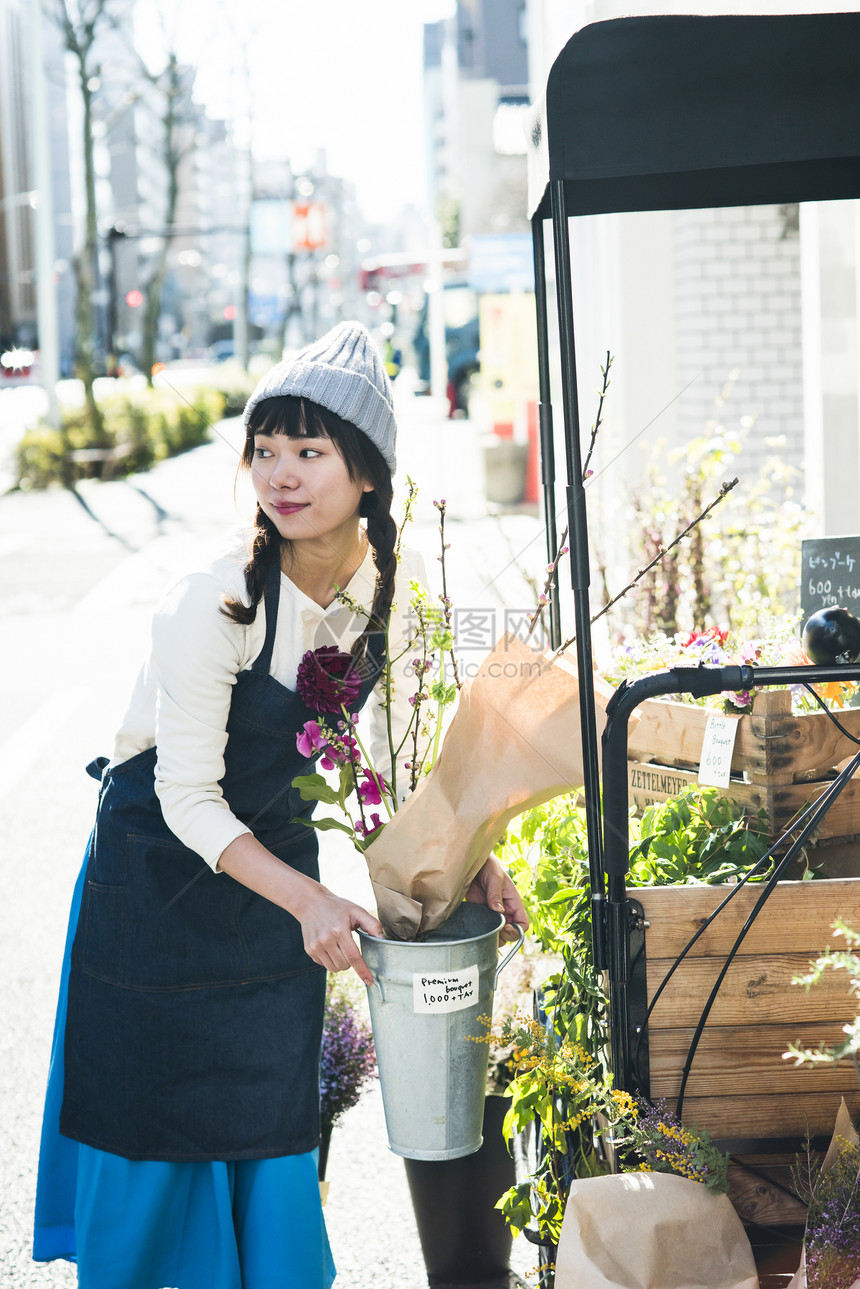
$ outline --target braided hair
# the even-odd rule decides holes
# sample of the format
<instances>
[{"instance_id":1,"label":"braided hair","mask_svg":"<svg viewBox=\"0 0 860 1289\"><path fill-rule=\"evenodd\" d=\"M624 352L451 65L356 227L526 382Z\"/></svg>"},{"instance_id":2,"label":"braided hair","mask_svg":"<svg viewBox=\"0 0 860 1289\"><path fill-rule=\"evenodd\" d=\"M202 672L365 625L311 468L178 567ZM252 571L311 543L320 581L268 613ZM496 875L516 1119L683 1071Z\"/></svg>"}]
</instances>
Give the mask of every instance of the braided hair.
<instances>
[{"instance_id":1,"label":"braided hair","mask_svg":"<svg viewBox=\"0 0 860 1289\"><path fill-rule=\"evenodd\" d=\"M351 652L357 663L364 663L371 635L386 630L395 588L397 526L391 514L393 488L390 470L380 452L364 433L329 410L306 399L288 395L261 400L253 409L248 424L240 468L251 470L254 462L254 435L284 434L291 438L328 437L343 459L350 478L371 484L372 490L362 494L359 513L366 521L366 530L377 574L373 601L366 626L354 643ZM221 610L231 621L248 626L255 621L258 606L263 597L267 574L273 562L280 561L283 538L258 503L255 516L250 555L243 571L249 603L224 595Z\"/></svg>"}]
</instances>

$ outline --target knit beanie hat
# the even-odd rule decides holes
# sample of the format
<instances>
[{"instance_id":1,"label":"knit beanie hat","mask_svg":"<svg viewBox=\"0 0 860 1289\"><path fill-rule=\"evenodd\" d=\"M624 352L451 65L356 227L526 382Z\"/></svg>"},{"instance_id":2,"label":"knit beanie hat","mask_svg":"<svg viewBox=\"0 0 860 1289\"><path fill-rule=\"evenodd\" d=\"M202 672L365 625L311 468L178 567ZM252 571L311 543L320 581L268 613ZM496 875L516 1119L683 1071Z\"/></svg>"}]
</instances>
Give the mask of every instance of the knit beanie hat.
<instances>
[{"instance_id":1,"label":"knit beanie hat","mask_svg":"<svg viewBox=\"0 0 860 1289\"><path fill-rule=\"evenodd\" d=\"M380 452L393 474L396 466L395 446L396 427L393 409L393 390L379 351L365 327L357 321L339 323L319 340L293 353L267 373L259 382L248 401L243 414L243 424L247 428L252 409L264 399L287 395L305 398L328 409L366 434Z\"/></svg>"}]
</instances>

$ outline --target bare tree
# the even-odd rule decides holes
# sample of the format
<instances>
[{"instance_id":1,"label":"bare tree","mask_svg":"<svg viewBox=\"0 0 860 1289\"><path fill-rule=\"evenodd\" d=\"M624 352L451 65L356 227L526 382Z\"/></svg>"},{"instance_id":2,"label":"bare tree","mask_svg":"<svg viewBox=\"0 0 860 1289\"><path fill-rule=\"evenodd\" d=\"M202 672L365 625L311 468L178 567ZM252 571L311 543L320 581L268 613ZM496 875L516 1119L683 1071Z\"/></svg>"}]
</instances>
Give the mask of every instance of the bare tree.
<instances>
[{"instance_id":1,"label":"bare tree","mask_svg":"<svg viewBox=\"0 0 860 1289\"><path fill-rule=\"evenodd\" d=\"M167 181L164 222L159 249L144 288L145 305L142 331L141 364L150 386L155 358L163 288L167 277L170 248L175 236L181 165L194 144L194 110L191 97L193 70L181 65L174 48L169 48L163 69L156 73L142 65L141 73L153 90L153 105L161 118L162 138L159 155Z\"/></svg>"},{"instance_id":2,"label":"bare tree","mask_svg":"<svg viewBox=\"0 0 860 1289\"><path fill-rule=\"evenodd\" d=\"M86 403L96 441L104 438L103 418L94 396L95 364L95 311L94 296L99 282L98 259L98 231L93 133L93 100L99 86L101 69L96 54L96 47L103 33L115 25L121 9L116 0L47 0L47 15L60 28L67 51L73 56L83 111L82 132L84 175L85 216L83 236L73 255L73 268L76 286L75 345L75 372L83 382Z\"/></svg>"}]
</instances>

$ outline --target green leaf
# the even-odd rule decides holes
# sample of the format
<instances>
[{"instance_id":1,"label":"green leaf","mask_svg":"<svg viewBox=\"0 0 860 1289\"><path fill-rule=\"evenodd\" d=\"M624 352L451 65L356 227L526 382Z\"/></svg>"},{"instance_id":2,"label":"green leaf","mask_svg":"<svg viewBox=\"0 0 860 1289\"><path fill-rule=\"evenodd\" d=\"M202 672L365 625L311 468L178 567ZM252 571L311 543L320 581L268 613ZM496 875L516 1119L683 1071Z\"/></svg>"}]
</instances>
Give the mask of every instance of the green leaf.
<instances>
[{"instance_id":1,"label":"green leaf","mask_svg":"<svg viewBox=\"0 0 860 1289\"><path fill-rule=\"evenodd\" d=\"M323 831L335 829L343 832L354 839L354 831L352 827L338 820L329 817L325 817L320 819L299 819L295 821L308 827Z\"/></svg>"},{"instance_id":2,"label":"green leaf","mask_svg":"<svg viewBox=\"0 0 860 1289\"><path fill-rule=\"evenodd\" d=\"M455 683L447 685L441 681L436 681L429 685L429 693L433 701L444 705L449 704L454 701L457 693L457 688Z\"/></svg>"},{"instance_id":3,"label":"green leaf","mask_svg":"<svg viewBox=\"0 0 860 1289\"><path fill-rule=\"evenodd\" d=\"M303 801L318 801L333 805L338 804L339 800L338 792L334 790L320 773L296 777L293 781L293 786L298 788Z\"/></svg>"}]
</instances>

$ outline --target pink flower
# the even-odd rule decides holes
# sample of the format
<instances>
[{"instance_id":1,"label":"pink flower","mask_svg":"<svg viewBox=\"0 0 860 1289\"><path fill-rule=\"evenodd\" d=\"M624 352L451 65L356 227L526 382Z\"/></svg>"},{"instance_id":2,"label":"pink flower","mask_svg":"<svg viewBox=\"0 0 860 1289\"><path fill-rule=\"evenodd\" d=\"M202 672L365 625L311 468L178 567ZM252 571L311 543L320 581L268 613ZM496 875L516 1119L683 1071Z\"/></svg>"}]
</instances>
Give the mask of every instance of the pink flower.
<instances>
[{"instance_id":1,"label":"pink flower","mask_svg":"<svg viewBox=\"0 0 860 1289\"><path fill-rule=\"evenodd\" d=\"M318 649L307 651L299 664L296 683L297 692L307 706L319 712L339 712L342 707L348 707L355 701L361 686L361 679L352 656L339 650L334 646L322 646Z\"/></svg>"},{"instance_id":2,"label":"pink flower","mask_svg":"<svg viewBox=\"0 0 860 1289\"><path fill-rule=\"evenodd\" d=\"M740 651L740 657L741 663L751 664L760 661L762 652L760 644L753 642L747 642L742 645Z\"/></svg>"},{"instance_id":3,"label":"pink flower","mask_svg":"<svg viewBox=\"0 0 860 1289\"><path fill-rule=\"evenodd\" d=\"M370 827L366 826L362 821L356 821L354 825L354 830L358 836L366 836L374 832L382 826L382 822L378 813L371 814L371 823Z\"/></svg>"},{"instance_id":4,"label":"pink flower","mask_svg":"<svg viewBox=\"0 0 860 1289\"><path fill-rule=\"evenodd\" d=\"M364 781L358 783L357 788L358 793L365 805L380 805L382 801L381 792L381 782L372 770L362 767L361 772Z\"/></svg>"},{"instance_id":5,"label":"pink flower","mask_svg":"<svg viewBox=\"0 0 860 1289\"><path fill-rule=\"evenodd\" d=\"M329 769L349 763L355 763L358 758L358 752L356 740L352 737L339 735L325 747L325 755L321 763L324 768Z\"/></svg>"},{"instance_id":6,"label":"pink flower","mask_svg":"<svg viewBox=\"0 0 860 1289\"><path fill-rule=\"evenodd\" d=\"M297 749L301 755L307 758L313 757L316 753L325 749L327 745L327 736L322 732L318 723L314 721L309 721L304 723L302 730L296 735L296 743Z\"/></svg>"}]
</instances>

